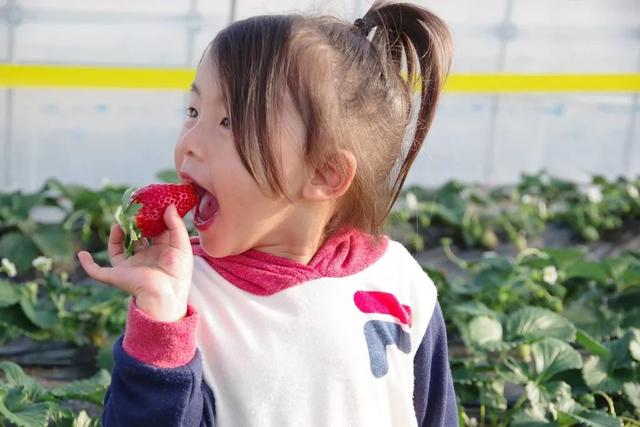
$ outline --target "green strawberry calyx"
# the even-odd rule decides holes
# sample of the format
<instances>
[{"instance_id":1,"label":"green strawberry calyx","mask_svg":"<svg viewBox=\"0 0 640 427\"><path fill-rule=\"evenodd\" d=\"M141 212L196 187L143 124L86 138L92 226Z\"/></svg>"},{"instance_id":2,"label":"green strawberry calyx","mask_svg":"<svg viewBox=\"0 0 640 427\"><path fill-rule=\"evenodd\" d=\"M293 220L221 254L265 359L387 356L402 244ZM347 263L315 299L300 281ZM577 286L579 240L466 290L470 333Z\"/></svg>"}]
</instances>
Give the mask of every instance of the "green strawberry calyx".
<instances>
[{"instance_id":1,"label":"green strawberry calyx","mask_svg":"<svg viewBox=\"0 0 640 427\"><path fill-rule=\"evenodd\" d=\"M114 215L116 221L124 232L125 236L125 240L124 244L125 248L125 257L127 258L133 255L134 251L134 242L143 239L142 235L136 224L136 218L143 205L132 200L132 194L136 191L136 187L129 187L124 193L122 199L122 204L116 208Z\"/></svg>"}]
</instances>

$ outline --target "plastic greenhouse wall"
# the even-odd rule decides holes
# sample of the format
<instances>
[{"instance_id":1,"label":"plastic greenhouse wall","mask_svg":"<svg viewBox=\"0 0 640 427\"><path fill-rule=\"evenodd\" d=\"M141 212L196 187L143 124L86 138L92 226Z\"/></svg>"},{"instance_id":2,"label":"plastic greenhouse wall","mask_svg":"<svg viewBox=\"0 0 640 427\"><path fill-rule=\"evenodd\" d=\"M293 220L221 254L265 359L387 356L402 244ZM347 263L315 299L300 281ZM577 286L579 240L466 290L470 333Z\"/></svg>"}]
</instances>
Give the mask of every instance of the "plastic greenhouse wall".
<instances>
[{"instance_id":1,"label":"plastic greenhouse wall","mask_svg":"<svg viewBox=\"0 0 640 427\"><path fill-rule=\"evenodd\" d=\"M407 182L436 187L451 178L489 184L516 182L521 172L535 172L544 167L554 175L586 182L591 173L634 176L640 172L640 102L638 93L562 93L478 94L445 92L431 131ZM97 187L106 181L140 185L153 181L158 170L173 167L173 150L185 112L188 95L186 91L61 88L0 88L0 185L3 190L36 191L47 178L54 176L65 182ZM301 11L335 14L351 21L365 13L370 1L143 0L129 1L0 0L0 59L5 64L45 64L171 68L195 67L206 45L228 22L258 14ZM417 2L446 20L454 34L454 73L640 73L640 1L636 0L434 0Z\"/></svg>"}]
</instances>

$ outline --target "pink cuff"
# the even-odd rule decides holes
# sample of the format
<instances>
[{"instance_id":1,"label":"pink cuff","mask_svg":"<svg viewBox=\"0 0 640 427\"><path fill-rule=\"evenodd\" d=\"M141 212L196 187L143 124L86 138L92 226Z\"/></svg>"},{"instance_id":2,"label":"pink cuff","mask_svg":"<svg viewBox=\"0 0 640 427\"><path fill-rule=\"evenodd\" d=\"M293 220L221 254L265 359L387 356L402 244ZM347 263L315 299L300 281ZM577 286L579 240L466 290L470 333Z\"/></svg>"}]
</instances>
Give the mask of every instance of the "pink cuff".
<instances>
[{"instance_id":1,"label":"pink cuff","mask_svg":"<svg viewBox=\"0 0 640 427\"><path fill-rule=\"evenodd\" d=\"M127 353L141 362L163 368L172 368L184 365L191 361L195 354L196 348L196 328L198 323L199 315L192 305L188 304L186 316L176 321L170 322L158 321L147 314L136 305L134 296L131 301L129 307L123 342L123 348Z\"/></svg>"}]
</instances>

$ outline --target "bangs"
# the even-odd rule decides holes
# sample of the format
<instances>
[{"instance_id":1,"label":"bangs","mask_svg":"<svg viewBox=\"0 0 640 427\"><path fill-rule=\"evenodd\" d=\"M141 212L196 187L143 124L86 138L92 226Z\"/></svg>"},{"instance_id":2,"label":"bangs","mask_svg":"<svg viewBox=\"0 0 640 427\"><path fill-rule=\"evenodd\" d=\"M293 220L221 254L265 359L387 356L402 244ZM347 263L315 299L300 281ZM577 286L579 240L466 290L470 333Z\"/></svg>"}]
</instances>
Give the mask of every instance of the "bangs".
<instances>
[{"instance_id":1,"label":"bangs","mask_svg":"<svg viewBox=\"0 0 640 427\"><path fill-rule=\"evenodd\" d=\"M220 88L229 113L235 146L244 166L266 194L283 195L284 189L281 177L280 158L274 154L280 151L274 146L277 142L273 136L278 124L283 105L284 96L288 86L290 41L293 22L296 17L289 15L265 15L235 22L220 32L212 42L209 51L209 59L218 70L220 78Z\"/></svg>"}]
</instances>

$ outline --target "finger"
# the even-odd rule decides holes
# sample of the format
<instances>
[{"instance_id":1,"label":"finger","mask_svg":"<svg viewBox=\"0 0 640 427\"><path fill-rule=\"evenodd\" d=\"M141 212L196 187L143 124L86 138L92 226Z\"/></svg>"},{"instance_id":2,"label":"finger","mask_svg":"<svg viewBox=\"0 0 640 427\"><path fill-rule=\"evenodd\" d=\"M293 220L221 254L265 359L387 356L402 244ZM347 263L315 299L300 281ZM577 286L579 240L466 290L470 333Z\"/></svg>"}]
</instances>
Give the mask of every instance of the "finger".
<instances>
[{"instance_id":1,"label":"finger","mask_svg":"<svg viewBox=\"0 0 640 427\"><path fill-rule=\"evenodd\" d=\"M115 286L129 293L130 291L127 286L122 284L122 279L115 268L111 267L102 267L95 263L90 253L86 251L80 251L77 255L82 267L89 276L98 281Z\"/></svg>"},{"instance_id":2,"label":"finger","mask_svg":"<svg viewBox=\"0 0 640 427\"><path fill-rule=\"evenodd\" d=\"M108 252L111 265L115 267L125 260L123 243L124 239L124 233L120 227L116 222L111 228L108 245Z\"/></svg>"},{"instance_id":3,"label":"finger","mask_svg":"<svg viewBox=\"0 0 640 427\"><path fill-rule=\"evenodd\" d=\"M168 230L169 236L169 245L191 254L191 245L186 227L183 220L177 211L176 206L172 204L164 211L164 220Z\"/></svg>"}]
</instances>

